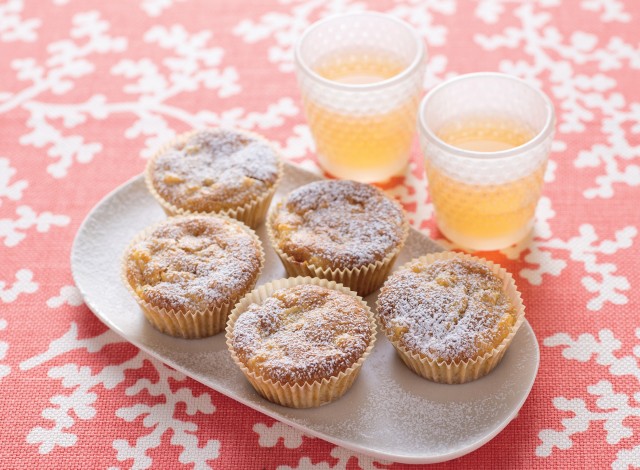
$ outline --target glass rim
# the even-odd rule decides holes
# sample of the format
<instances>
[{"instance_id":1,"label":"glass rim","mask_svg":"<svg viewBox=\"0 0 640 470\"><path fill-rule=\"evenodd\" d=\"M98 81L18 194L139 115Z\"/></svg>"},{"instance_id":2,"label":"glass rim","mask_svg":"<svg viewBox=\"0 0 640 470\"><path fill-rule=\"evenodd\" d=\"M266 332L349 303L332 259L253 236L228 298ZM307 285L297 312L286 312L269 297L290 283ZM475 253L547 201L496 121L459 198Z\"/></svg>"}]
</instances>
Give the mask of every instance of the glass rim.
<instances>
[{"instance_id":1,"label":"glass rim","mask_svg":"<svg viewBox=\"0 0 640 470\"><path fill-rule=\"evenodd\" d=\"M296 65L308 76L318 82L332 88L348 91L370 91L374 89L383 88L401 81L414 72L420 65L424 61L426 48L422 39L414 28L406 22L392 15L371 11L363 11L332 15L315 22L309 26L297 40L294 50L294 57ZM362 84L354 84L342 83L327 79L315 72L302 57L302 46L304 42L312 32L332 21L343 18L350 17L368 17L366 16L381 18L392 22L400 26L407 31L415 42L417 48L415 56L411 63L399 73L391 77L384 80L372 83Z\"/></svg>"},{"instance_id":2,"label":"glass rim","mask_svg":"<svg viewBox=\"0 0 640 470\"><path fill-rule=\"evenodd\" d=\"M431 141L443 149L451 153L456 157L462 158L492 160L512 157L527 151L543 142L554 131L555 123L555 111L552 101L542 90L515 76L498 72L477 72L457 76L438 85L428 92L422 100L418 112L418 118L421 134L426 134ZM513 148L494 152L486 152L463 149L450 144L439 138L431 128L426 124L424 116L427 105L434 96L445 88L460 81L470 80L488 77L504 79L519 83L534 92L543 102L547 111L545 122L541 130L537 132L533 138L523 144Z\"/></svg>"}]
</instances>

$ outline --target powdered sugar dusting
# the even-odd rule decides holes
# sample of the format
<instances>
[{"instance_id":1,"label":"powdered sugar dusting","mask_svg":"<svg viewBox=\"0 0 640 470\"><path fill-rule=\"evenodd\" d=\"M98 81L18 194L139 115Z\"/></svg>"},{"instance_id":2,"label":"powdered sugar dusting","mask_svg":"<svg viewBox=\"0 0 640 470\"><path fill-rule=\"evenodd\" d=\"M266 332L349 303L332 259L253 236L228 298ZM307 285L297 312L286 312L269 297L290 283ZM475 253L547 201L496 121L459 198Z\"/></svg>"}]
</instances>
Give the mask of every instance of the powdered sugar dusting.
<instances>
[{"instance_id":1,"label":"powdered sugar dusting","mask_svg":"<svg viewBox=\"0 0 640 470\"><path fill-rule=\"evenodd\" d=\"M334 376L355 364L362 355L372 339L371 328L367 311L357 298L350 295L318 286L305 284L277 290L260 305L253 304L237 318L232 337L232 345L240 361L260 376L282 383L296 383L311 382Z\"/></svg>"},{"instance_id":2,"label":"powdered sugar dusting","mask_svg":"<svg viewBox=\"0 0 640 470\"><path fill-rule=\"evenodd\" d=\"M210 212L237 207L256 199L275 184L278 177L278 157L272 147L264 141L250 134L231 130L202 130L194 133L184 142L170 147L152 161L152 179L154 188L166 200L176 206L194 212Z\"/></svg>"},{"instance_id":3,"label":"powdered sugar dusting","mask_svg":"<svg viewBox=\"0 0 640 470\"><path fill-rule=\"evenodd\" d=\"M321 267L327 266L336 269L360 267L383 259L401 243L404 232L404 215L401 209L381 191L369 185L352 181L317 181L304 186L292 192L280 208L273 222L273 227L281 250L301 263L305 261Z\"/></svg>"},{"instance_id":4,"label":"powdered sugar dusting","mask_svg":"<svg viewBox=\"0 0 640 470\"><path fill-rule=\"evenodd\" d=\"M97 315L135 345L208 386L272 417L302 427L305 433L316 434L342 446L342 453L356 448L358 452L383 452L391 461L411 458L431 461L478 446L494 436L513 416L528 394L537 370L537 341L526 319L503 359L491 374L469 384L457 385L441 385L419 377L403 365L390 343L381 334L352 387L341 399L316 409L290 409L271 403L256 392L231 358L223 334L203 340L185 341L158 333L141 315L132 315L138 306L121 283L120 257L123 249L138 230L164 217L161 209L146 189L143 179L138 178L110 195L90 216L79 233L72 260L76 282L88 297ZM437 248L423 234L412 230L398 261L403 263ZM287 166L278 196L283 196L299 184L308 182L312 176L298 168ZM266 282L283 277L285 273L276 255L266 258L265 274L259 282Z\"/></svg>"},{"instance_id":5,"label":"powdered sugar dusting","mask_svg":"<svg viewBox=\"0 0 640 470\"><path fill-rule=\"evenodd\" d=\"M127 279L140 297L156 307L183 311L203 311L237 298L247 292L255 283L260 267L260 250L257 241L238 223L215 216L170 218L155 229L149 236L135 244L127 253L125 263Z\"/></svg>"},{"instance_id":6,"label":"powdered sugar dusting","mask_svg":"<svg viewBox=\"0 0 640 470\"><path fill-rule=\"evenodd\" d=\"M515 321L515 309L503 291L502 282L488 267L479 262L459 259L437 261L428 265L416 261L392 275L382 289L378 301L378 310L383 324L389 335L408 349L419 353L433 360L442 359L448 362L469 360L490 351L506 337Z\"/></svg>"}]
</instances>

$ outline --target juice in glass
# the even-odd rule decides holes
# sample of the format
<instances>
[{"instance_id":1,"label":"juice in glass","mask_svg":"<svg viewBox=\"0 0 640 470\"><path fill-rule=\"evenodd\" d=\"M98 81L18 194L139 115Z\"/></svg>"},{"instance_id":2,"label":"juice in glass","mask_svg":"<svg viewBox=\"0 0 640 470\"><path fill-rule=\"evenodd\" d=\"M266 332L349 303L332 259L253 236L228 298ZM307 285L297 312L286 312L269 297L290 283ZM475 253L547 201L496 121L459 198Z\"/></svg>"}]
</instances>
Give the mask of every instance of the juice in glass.
<instances>
[{"instance_id":1,"label":"juice in glass","mask_svg":"<svg viewBox=\"0 0 640 470\"><path fill-rule=\"evenodd\" d=\"M505 248L525 238L533 226L536 206L541 194L544 175L554 133L555 116L552 102L540 90L515 77L498 73L485 72L458 76L432 89L423 100L419 112L421 145L425 159L425 168L439 229L449 239L462 247L477 250L495 250Z\"/></svg>"},{"instance_id":2,"label":"juice in glass","mask_svg":"<svg viewBox=\"0 0 640 470\"><path fill-rule=\"evenodd\" d=\"M357 113L349 113L305 99L306 114L310 125L313 130L319 158L321 165L331 173L344 178L365 181L377 181L399 172L406 166L408 154L413 140L416 114L419 101L419 91L390 109L364 108ZM314 69L322 77L339 83L355 85L375 84L396 76L408 66L398 56L388 52L364 49L341 51L320 59Z\"/></svg>"},{"instance_id":3,"label":"juice in glass","mask_svg":"<svg viewBox=\"0 0 640 470\"><path fill-rule=\"evenodd\" d=\"M411 145L415 134L417 110L422 89L424 49L421 39L407 24L391 16L370 12L341 15L325 19L311 26L301 38L296 47L296 66L306 116L316 144L319 164L334 176L366 182L382 181L402 171L407 166Z\"/></svg>"},{"instance_id":4,"label":"juice in glass","mask_svg":"<svg viewBox=\"0 0 640 470\"><path fill-rule=\"evenodd\" d=\"M426 159L427 172L431 197L437 209L438 223L441 231L449 238L465 246L473 246L479 240L504 240L504 244L514 243L523 238L531 228L537 202L540 196L546 164L546 160L542 162L528 174L515 179L492 183L480 181L476 183L465 182L448 175ZM458 148L478 152L499 152L519 147L532 139L534 135L526 126L508 119L477 119L470 121L443 126L436 135L445 142Z\"/></svg>"}]
</instances>

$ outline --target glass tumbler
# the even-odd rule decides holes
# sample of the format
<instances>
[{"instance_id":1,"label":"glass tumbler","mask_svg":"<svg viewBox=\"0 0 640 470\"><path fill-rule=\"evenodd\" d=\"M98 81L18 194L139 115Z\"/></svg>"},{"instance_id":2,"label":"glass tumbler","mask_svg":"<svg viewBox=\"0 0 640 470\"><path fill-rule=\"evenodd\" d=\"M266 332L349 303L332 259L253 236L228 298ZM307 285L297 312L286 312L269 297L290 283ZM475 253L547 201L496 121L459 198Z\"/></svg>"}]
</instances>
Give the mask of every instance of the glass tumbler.
<instances>
[{"instance_id":1,"label":"glass tumbler","mask_svg":"<svg viewBox=\"0 0 640 470\"><path fill-rule=\"evenodd\" d=\"M415 133L417 110L421 94L424 70L425 50L422 40L410 26L397 18L379 13L363 12L328 17L312 25L303 33L295 48L296 70L306 116L316 144L319 164L333 176L366 182L383 181L403 171L406 167Z\"/></svg>"},{"instance_id":2,"label":"glass tumbler","mask_svg":"<svg viewBox=\"0 0 640 470\"><path fill-rule=\"evenodd\" d=\"M554 133L555 117L553 106L549 98L538 89L515 77L498 73L475 73L457 77L434 88L423 98L419 113L420 141L425 160L425 168L438 226L445 236L462 247L478 250L494 250L506 248L526 237L533 225L536 206L540 196L547 161Z\"/></svg>"}]
</instances>

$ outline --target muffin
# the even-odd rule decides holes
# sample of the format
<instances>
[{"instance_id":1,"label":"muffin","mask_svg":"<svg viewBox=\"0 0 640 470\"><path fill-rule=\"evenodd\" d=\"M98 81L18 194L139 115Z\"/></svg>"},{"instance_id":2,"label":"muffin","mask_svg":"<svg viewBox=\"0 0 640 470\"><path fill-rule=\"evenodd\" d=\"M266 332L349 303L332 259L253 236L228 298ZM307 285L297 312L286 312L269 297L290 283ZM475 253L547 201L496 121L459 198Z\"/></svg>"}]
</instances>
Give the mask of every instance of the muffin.
<instances>
[{"instance_id":1,"label":"muffin","mask_svg":"<svg viewBox=\"0 0 640 470\"><path fill-rule=\"evenodd\" d=\"M147 320L160 331L172 336L187 338L200 338L216 334L224 329L228 314L237 302L254 287L264 263L264 256L261 244L256 234L242 223L224 216L183 216L170 218L147 229L137 236L125 251L123 261L123 276L125 284L140 305Z\"/></svg>"},{"instance_id":2,"label":"muffin","mask_svg":"<svg viewBox=\"0 0 640 470\"><path fill-rule=\"evenodd\" d=\"M408 234L408 223L403 210L398 203L386 196L384 192L370 185L353 181L323 180L308 184L293 191L273 209L268 218L267 227L271 243L284 265L289 275L304 275L334 280L354 290L361 296L365 296L377 289L383 283L404 243Z\"/></svg>"},{"instance_id":3,"label":"muffin","mask_svg":"<svg viewBox=\"0 0 640 470\"><path fill-rule=\"evenodd\" d=\"M457 253L446 252L427 255L405 264L387 280L380 292L377 302L377 310L384 332L406 365L419 375L436 382L462 383L474 380L489 373L500 361L518 329L524 320L524 307L512 276L497 264L471 256Z\"/></svg>"},{"instance_id":4,"label":"muffin","mask_svg":"<svg viewBox=\"0 0 640 470\"><path fill-rule=\"evenodd\" d=\"M282 164L278 153L272 144L258 134L232 129L202 129L183 134L162 148L149 161L145 173L147 187L169 215L180 215L198 213L222 213L239 220L254 228L264 221L268 207L282 173Z\"/></svg>"},{"instance_id":5,"label":"muffin","mask_svg":"<svg viewBox=\"0 0 640 470\"><path fill-rule=\"evenodd\" d=\"M273 402L287 407L302 408L319 406L339 398L351 387L365 359L373 348L376 333L375 318L366 303L353 292L339 284L321 279L307 277L284 279L262 286L244 298L230 315L227 327L227 344L234 360L258 393Z\"/></svg>"}]
</instances>

